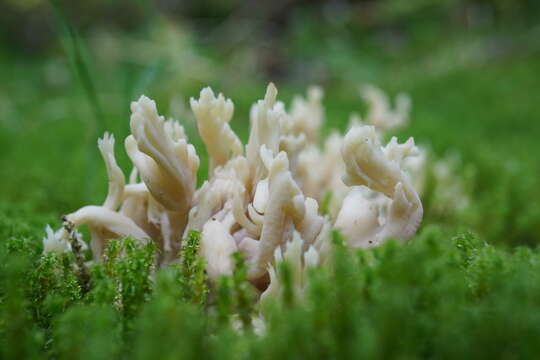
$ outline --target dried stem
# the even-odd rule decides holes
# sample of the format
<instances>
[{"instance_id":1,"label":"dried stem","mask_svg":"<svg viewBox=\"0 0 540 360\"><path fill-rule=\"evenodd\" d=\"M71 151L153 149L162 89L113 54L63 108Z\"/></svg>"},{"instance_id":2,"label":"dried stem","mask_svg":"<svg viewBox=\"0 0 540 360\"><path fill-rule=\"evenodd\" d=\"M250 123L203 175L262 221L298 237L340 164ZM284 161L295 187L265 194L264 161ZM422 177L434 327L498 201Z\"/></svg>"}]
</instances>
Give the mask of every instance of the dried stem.
<instances>
[{"instance_id":1,"label":"dried stem","mask_svg":"<svg viewBox=\"0 0 540 360\"><path fill-rule=\"evenodd\" d=\"M85 258L82 252L82 248L80 242L80 240L75 230L74 224L70 221L64 216L62 218L64 228L68 234L71 246L71 249L74 255L76 264L78 269L77 275L82 289L83 295L89 292L91 288L91 279L87 268L85 262Z\"/></svg>"}]
</instances>

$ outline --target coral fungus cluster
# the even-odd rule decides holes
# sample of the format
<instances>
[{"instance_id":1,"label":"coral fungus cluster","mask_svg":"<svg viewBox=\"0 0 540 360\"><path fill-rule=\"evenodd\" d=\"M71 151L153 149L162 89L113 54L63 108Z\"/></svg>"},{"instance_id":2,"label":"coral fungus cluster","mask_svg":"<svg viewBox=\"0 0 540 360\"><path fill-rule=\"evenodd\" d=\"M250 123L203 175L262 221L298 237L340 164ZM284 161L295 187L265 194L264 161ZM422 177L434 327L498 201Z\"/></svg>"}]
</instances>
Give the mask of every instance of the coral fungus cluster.
<instances>
[{"instance_id":1,"label":"coral fungus cluster","mask_svg":"<svg viewBox=\"0 0 540 360\"><path fill-rule=\"evenodd\" d=\"M362 94L371 107L364 124L355 116L345 136L333 132L320 147L320 129L324 120L321 88L311 88L306 98L296 96L289 111L282 102L276 100L277 89L270 83L263 98L253 105L250 112L250 135L245 147L229 125L235 111L232 101L208 88L202 90L199 98L189 101L209 157L209 177L197 190L196 177L200 161L195 148L188 141L183 127L176 120L166 120L158 114L155 102L144 96L131 104L130 134L124 141L125 148L134 166L127 182L115 159L113 135L106 134L97 142L108 173L108 194L103 204L86 206L62 218L71 229L87 225L91 235L90 246L95 261L100 261L107 241L128 236L143 242L154 241L159 249L158 266L178 260L183 239L189 230L201 231L200 249L209 279L215 280L234 271L233 253L242 252L248 268L248 280L264 291L263 298L280 291L275 264L285 258L295 265L295 284L302 286L304 269L318 265L327 259L331 230L342 232L351 247L373 247L390 238L406 240L414 235L422 219L423 209L416 187L421 186L422 158L412 139L400 145L394 137L386 146L380 145L381 132L406 123L410 104L407 97L399 95L395 108L391 107L385 95L376 88L365 88ZM68 252L75 241L82 241L76 232L69 233L65 227L55 232L48 226L44 244L45 251Z\"/></svg>"}]
</instances>

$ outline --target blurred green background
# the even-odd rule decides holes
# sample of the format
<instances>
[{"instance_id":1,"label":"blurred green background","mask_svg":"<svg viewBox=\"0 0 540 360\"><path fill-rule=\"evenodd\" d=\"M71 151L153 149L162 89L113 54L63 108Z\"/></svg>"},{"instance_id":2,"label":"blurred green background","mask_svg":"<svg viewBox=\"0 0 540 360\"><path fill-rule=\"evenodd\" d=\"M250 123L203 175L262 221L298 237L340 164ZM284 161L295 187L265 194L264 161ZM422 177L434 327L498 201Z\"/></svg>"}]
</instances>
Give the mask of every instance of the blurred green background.
<instances>
[{"instance_id":1,"label":"blurred green background","mask_svg":"<svg viewBox=\"0 0 540 360\"><path fill-rule=\"evenodd\" d=\"M102 201L106 190L105 173L95 143L106 129L117 137L117 155L126 173L130 170L122 143L129 130L129 103L144 94L156 100L162 114L180 119L201 154L202 150L187 101L207 85L233 99L236 107L232 127L246 140L249 105L263 96L266 83L273 80L280 92L279 97L286 102L313 83L325 88L326 130L334 128L345 130L350 113L366 110L358 94L358 86L370 82L393 94L402 91L409 93L413 99L412 124L397 134L401 140L414 135L416 142L430 148L435 159L453 155L457 160L453 172L466 183L471 199L469 208L459 215L430 211L436 199L426 199L426 224L437 223L453 232L470 228L486 241L504 246L540 244L540 148L540 2L533 0L446 0L296 1L292 0L246 1L97 0L91 1L3 0L0 4L0 190L0 208L6 219L18 219L41 231L46 222L57 223L59 216L83 205Z\"/></svg>"},{"instance_id":2,"label":"blurred green background","mask_svg":"<svg viewBox=\"0 0 540 360\"><path fill-rule=\"evenodd\" d=\"M537 357L540 332L540 145L540 0L515 0L226 1L118 0L70 1L65 0L0 0L0 359L44 358L65 359L143 358L190 359L362 358L375 359L455 358L524 359ZM131 246L124 254L92 266L92 292L81 291L71 254L41 256L41 240L47 223L58 229L61 215L104 200L107 186L105 170L95 142L107 130L116 135L116 155L126 175L131 168L122 144L129 130L129 103L144 94L156 100L161 114L174 117L184 125L201 158L200 179L206 175L206 160L187 101L207 85L233 99L236 108L232 126L245 141L247 137L249 106L263 96L267 82L274 81L285 103L314 83L325 88L325 134L333 128L345 131L351 112L366 113L358 88L371 82L392 95L407 91L413 102L410 125L393 134L403 141L410 136L429 150L429 167L443 160L450 164L450 182L438 189L431 176L422 199L426 215L416 238L404 247L391 241L376 249L351 254L334 245L333 265L312 273L305 298L277 302L264 337L233 330L219 317L239 313L255 314L248 285L237 270L231 279L233 287L221 287L202 306L186 295L186 284L191 278L173 266L154 272L149 249ZM461 186L469 201L463 211L452 211L444 186ZM114 245L129 248L129 240Z\"/></svg>"}]
</instances>

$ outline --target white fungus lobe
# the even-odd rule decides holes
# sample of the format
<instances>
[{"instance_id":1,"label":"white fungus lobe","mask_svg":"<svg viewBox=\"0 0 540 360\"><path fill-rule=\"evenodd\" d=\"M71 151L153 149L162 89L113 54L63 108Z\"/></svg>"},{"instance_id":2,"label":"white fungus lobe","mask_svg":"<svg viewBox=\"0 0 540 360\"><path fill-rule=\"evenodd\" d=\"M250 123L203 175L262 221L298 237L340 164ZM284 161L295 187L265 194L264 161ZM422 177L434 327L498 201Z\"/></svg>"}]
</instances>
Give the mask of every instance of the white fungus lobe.
<instances>
[{"instance_id":1,"label":"white fungus lobe","mask_svg":"<svg viewBox=\"0 0 540 360\"><path fill-rule=\"evenodd\" d=\"M210 166L207 180L196 189L199 158L179 122L159 116L155 102L144 96L131 104L130 134L125 140L125 148L133 166L128 184L114 156L114 136L107 133L97 141L108 175L108 194L102 205L87 205L65 217L75 228L87 225L91 236L90 244L95 261L100 261L107 241L129 236L141 242L154 241L162 254L156 258L159 267L176 260L184 238L189 230L201 231L199 253L204 260L210 283L234 272L234 262L231 257L236 251L243 254L248 266L248 279L262 291L261 304L281 295L279 262L289 263L297 295L301 297L308 280L307 271L327 261L332 229L340 231L351 247L373 247L390 238L406 240L415 235L422 218L423 210L417 186L422 186L425 157L412 138L400 145L395 137L386 146L380 145L381 132L407 123L410 101L403 94L397 98L395 109L391 107L386 95L374 87L365 87L362 93L371 109L364 119L368 125L363 125L358 116L352 116L351 126L345 136L333 131L320 148L320 132L325 120L322 89L311 87L306 97L296 96L289 111L277 98L277 88L269 83L264 97L253 105L250 112L250 133L245 147L230 126L234 110L233 102L208 87L201 91L198 99L189 100L199 133L208 153ZM45 253L70 251L70 243L64 229L54 232L48 225L43 242Z\"/></svg>"}]
</instances>

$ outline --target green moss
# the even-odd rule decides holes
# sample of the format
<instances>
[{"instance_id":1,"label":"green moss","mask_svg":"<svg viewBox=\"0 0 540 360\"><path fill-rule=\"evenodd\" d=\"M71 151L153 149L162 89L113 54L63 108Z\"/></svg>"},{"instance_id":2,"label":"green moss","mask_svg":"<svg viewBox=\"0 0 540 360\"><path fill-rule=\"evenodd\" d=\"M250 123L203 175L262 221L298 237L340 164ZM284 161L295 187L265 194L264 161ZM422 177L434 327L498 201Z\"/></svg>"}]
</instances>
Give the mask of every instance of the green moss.
<instances>
[{"instance_id":1,"label":"green moss","mask_svg":"<svg viewBox=\"0 0 540 360\"><path fill-rule=\"evenodd\" d=\"M73 267L72 254L39 256L36 261L27 255L13 254L4 243L1 273L2 294L0 332L3 345L16 340L17 346L2 346L6 357L103 358L116 356L182 358L320 358L459 357L473 355L478 358L496 357L500 354L511 354L519 358L532 357L539 350L540 322L537 309L540 302L540 253L536 250L521 247L511 251L493 247L469 232L451 237L442 227L428 226L406 246L390 241L377 249L353 251L346 248L339 236L335 234L330 266L310 271L304 297L285 296L265 312L266 335L259 337L251 333L251 318L254 314L254 288L246 281L245 265L241 257L235 256L236 270L231 277L224 277L216 288L209 293L197 251L197 236L193 233L184 254L184 263L156 269L152 266L155 248L129 239L109 243L103 263L90 266L93 288L83 297ZM233 317L245 330L237 333L230 328Z\"/></svg>"},{"instance_id":2,"label":"green moss","mask_svg":"<svg viewBox=\"0 0 540 360\"><path fill-rule=\"evenodd\" d=\"M184 241L184 245L181 251L181 261L179 277L179 284L180 284L182 300L186 302L191 302L198 305L204 305L206 301L208 290L206 283L207 278L204 269L204 261L198 254L201 233L194 231L189 231L187 237Z\"/></svg>"}]
</instances>

